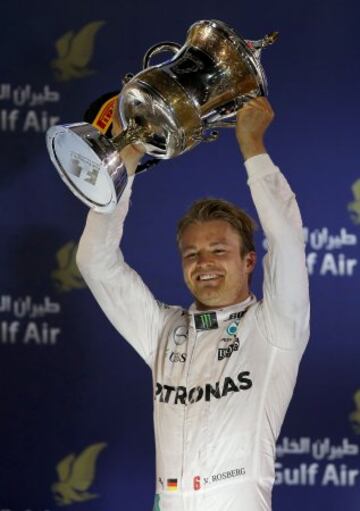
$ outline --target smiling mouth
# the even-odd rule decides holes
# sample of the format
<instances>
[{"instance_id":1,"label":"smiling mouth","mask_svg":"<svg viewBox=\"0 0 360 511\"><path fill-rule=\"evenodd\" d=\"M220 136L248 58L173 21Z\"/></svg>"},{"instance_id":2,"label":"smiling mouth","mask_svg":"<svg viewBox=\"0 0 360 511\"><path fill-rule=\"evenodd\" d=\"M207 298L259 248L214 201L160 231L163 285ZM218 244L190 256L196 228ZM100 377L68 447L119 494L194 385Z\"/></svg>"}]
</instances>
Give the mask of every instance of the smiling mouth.
<instances>
[{"instance_id":1,"label":"smiling mouth","mask_svg":"<svg viewBox=\"0 0 360 511\"><path fill-rule=\"evenodd\" d=\"M218 274L212 273L207 273L205 274L201 274L196 277L196 281L205 282L207 282L217 280L221 278L222 276Z\"/></svg>"}]
</instances>

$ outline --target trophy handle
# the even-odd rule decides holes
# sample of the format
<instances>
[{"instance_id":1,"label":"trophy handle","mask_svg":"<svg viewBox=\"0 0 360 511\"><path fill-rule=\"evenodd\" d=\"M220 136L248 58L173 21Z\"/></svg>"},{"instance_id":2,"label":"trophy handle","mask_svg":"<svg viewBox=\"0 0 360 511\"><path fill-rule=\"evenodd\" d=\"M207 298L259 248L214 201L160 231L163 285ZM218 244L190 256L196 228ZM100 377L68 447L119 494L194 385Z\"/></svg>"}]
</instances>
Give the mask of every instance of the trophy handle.
<instances>
[{"instance_id":1,"label":"trophy handle","mask_svg":"<svg viewBox=\"0 0 360 511\"><path fill-rule=\"evenodd\" d=\"M279 32L275 31L265 35L262 39L258 40L247 40L245 41L248 47L253 51L260 50L275 43L277 40L279 36Z\"/></svg>"},{"instance_id":2,"label":"trophy handle","mask_svg":"<svg viewBox=\"0 0 360 511\"><path fill-rule=\"evenodd\" d=\"M157 44L148 49L144 56L143 61L143 69L145 69L149 67L151 58L155 55L161 53L165 51L169 51L174 53L174 54L178 53L178 52L181 47L181 45L177 43L173 42L166 41Z\"/></svg>"},{"instance_id":3,"label":"trophy handle","mask_svg":"<svg viewBox=\"0 0 360 511\"><path fill-rule=\"evenodd\" d=\"M192 138L193 141L198 142L212 142L217 140L219 136L219 132L215 130L211 130L212 126L207 126L209 127L204 127L201 129L193 133Z\"/></svg>"}]
</instances>

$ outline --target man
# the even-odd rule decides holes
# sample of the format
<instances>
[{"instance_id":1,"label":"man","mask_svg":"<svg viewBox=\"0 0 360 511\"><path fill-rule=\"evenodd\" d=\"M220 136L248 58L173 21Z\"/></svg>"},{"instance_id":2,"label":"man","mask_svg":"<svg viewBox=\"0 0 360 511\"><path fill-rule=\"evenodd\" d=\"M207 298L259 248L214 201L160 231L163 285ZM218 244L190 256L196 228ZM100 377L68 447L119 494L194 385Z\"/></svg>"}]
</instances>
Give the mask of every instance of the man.
<instances>
[{"instance_id":1,"label":"man","mask_svg":"<svg viewBox=\"0 0 360 511\"><path fill-rule=\"evenodd\" d=\"M157 467L157 495L154 509L165 511L269 511L271 507L271 492L274 479L275 444L294 388L299 364L309 336L309 311L308 286L301 219L295 198L284 177L271 161L264 146L264 134L273 117L273 112L266 98L257 98L246 104L238 113L236 133L248 175L248 183L269 247L264 262L263 300L257 301L248 288L256 258L252 238L252 221L239 209L226 202L206 200L196 204L179 224L178 239L185 281L195 300L189 311L159 304L136 273L124 261L119 246L130 194L131 183L113 214L104 216L90 211L78 252L78 266L104 312L123 337L129 341L152 369L154 390L154 415ZM123 154L129 173L133 173L140 158L136 148L128 147Z\"/></svg>"}]
</instances>

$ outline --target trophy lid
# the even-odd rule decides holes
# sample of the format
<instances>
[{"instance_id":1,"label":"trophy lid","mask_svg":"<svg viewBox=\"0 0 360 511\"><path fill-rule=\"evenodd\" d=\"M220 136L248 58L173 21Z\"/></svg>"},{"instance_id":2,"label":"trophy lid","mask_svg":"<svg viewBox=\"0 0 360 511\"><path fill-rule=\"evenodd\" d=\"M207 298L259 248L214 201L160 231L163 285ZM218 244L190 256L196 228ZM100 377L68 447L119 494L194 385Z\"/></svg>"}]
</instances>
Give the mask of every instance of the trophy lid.
<instances>
[{"instance_id":1,"label":"trophy lid","mask_svg":"<svg viewBox=\"0 0 360 511\"><path fill-rule=\"evenodd\" d=\"M202 20L193 24L188 31L188 38L192 40L195 45L205 43L205 52L207 44L211 44L212 38L212 33L229 42L236 52L241 55L252 69L256 78L262 95L267 95L268 89L266 76L260 61L260 57L261 49L266 46L273 43L276 39L276 33L270 34L262 40L256 41L248 41L236 33L234 29L224 22L217 20Z\"/></svg>"}]
</instances>

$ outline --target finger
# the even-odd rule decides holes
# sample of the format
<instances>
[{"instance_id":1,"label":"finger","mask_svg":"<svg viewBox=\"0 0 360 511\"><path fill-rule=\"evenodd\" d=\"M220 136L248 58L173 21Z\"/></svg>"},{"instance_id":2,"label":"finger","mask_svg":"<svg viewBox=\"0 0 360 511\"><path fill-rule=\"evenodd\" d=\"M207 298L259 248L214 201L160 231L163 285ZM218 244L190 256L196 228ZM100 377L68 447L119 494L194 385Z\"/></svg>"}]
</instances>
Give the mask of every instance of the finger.
<instances>
[{"instance_id":1,"label":"finger","mask_svg":"<svg viewBox=\"0 0 360 511\"><path fill-rule=\"evenodd\" d=\"M274 112L270 103L267 97L263 96L261 96L251 100L247 103L249 106L249 108L253 108L251 109L261 111L268 114L269 114L270 118L274 116Z\"/></svg>"},{"instance_id":2,"label":"finger","mask_svg":"<svg viewBox=\"0 0 360 511\"><path fill-rule=\"evenodd\" d=\"M244 103L242 107L239 111L249 110L250 109L263 110L267 108L266 98L262 97L256 97L258 98L253 98Z\"/></svg>"},{"instance_id":3,"label":"finger","mask_svg":"<svg viewBox=\"0 0 360 511\"><path fill-rule=\"evenodd\" d=\"M265 96L260 96L251 100L252 104L255 108L262 109L271 110L270 104L268 100Z\"/></svg>"},{"instance_id":4,"label":"finger","mask_svg":"<svg viewBox=\"0 0 360 511\"><path fill-rule=\"evenodd\" d=\"M266 98L265 96L260 98L264 107L269 113L273 115L274 113L273 109L267 97Z\"/></svg>"},{"instance_id":5,"label":"finger","mask_svg":"<svg viewBox=\"0 0 360 511\"><path fill-rule=\"evenodd\" d=\"M241 108L237 111L237 118L240 118L252 112L258 111L259 112L264 112L265 108L262 104L257 101L260 98L256 98L250 100L243 104Z\"/></svg>"}]
</instances>

